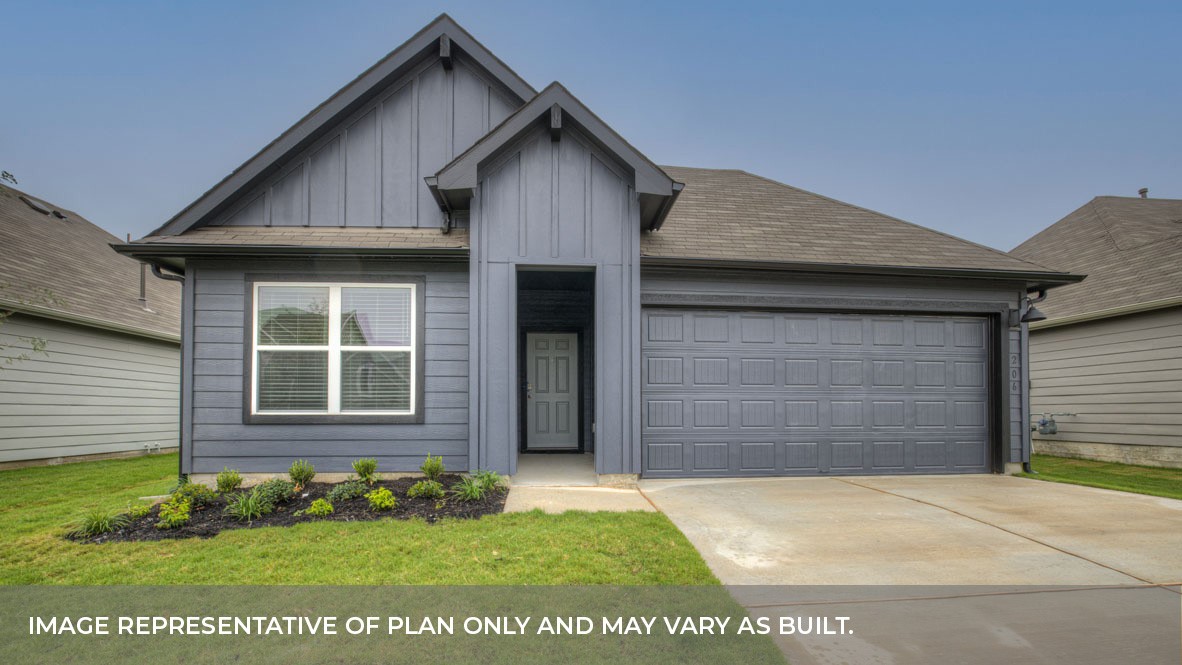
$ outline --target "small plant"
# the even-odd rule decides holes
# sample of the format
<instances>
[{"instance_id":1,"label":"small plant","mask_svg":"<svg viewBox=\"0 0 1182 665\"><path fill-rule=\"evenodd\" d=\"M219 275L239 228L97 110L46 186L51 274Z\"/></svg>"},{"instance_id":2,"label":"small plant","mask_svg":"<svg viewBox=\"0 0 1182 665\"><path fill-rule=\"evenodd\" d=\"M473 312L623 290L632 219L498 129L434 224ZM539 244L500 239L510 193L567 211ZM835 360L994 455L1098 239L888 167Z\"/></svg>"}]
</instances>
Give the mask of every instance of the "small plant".
<instances>
[{"instance_id":1,"label":"small plant","mask_svg":"<svg viewBox=\"0 0 1182 665\"><path fill-rule=\"evenodd\" d=\"M494 471L488 470L478 470L473 476L480 484L486 492L491 492L503 488L504 481L500 474Z\"/></svg>"},{"instance_id":2,"label":"small plant","mask_svg":"<svg viewBox=\"0 0 1182 665\"><path fill-rule=\"evenodd\" d=\"M164 529L172 529L181 527L188 523L190 519L190 511L191 505L190 500L180 497L174 494L173 498L161 505L159 513L159 520L156 525L157 528Z\"/></svg>"},{"instance_id":3,"label":"small plant","mask_svg":"<svg viewBox=\"0 0 1182 665\"><path fill-rule=\"evenodd\" d=\"M242 521L251 522L270 512L271 508L266 503L259 489L261 485L255 487L252 491L239 493L229 501L223 513Z\"/></svg>"},{"instance_id":4,"label":"small plant","mask_svg":"<svg viewBox=\"0 0 1182 665\"><path fill-rule=\"evenodd\" d=\"M88 511L81 516L70 533L77 537L92 537L111 532L126 525L128 520L126 515L110 510L96 508Z\"/></svg>"},{"instance_id":5,"label":"small plant","mask_svg":"<svg viewBox=\"0 0 1182 665\"><path fill-rule=\"evenodd\" d=\"M445 467L443 462L441 456L432 456L428 454L427 458L420 467L421 472L425 475L428 480L434 481L438 481L445 471Z\"/></svg>"},{"instance_id":6,"label":"small plant","mask_svg":"<svg viewBox=\"0 0 1182 665\"><path fill-rule=\"evenodd\" d=\"M129 519L134 520L142 519L150 514L152 508L152 504L131 504L129 501L126 514Z\"/></svg>"},{"instance_id":7,"label":"small plant","mask_svg":"<svg viewBox=\"0 0 1182 665\"><path fill-rule=\"evenodd\" d=\"M349 480L334 486L328 493L326 498L331 504L336 504L346 500L352 499L363 496L366 492L366 485L360 481L356 480Z\"/></svg>"},{"instance_id":8,"label":"small plant","mask_svg":"<svg viewBox=\"0 0 1182 665\"><path fill-rule=\"evenodd\" d=\"M333 504L322 498L320 499L316 499L305 512L310 515L321 517L327 516L333 513L334 509Z\"/></svg>"},{"instance_id":9,"label":"small plant","mask_svg":"<svg viewBox=\"0 0 1182 665\"><path fill-rule=\"evenodd\" d=\"M289 500L294 496L295 490L292 482L280 478L276 478L264 482L256 486L250 493L257 494L262 503L265 514L272 512L276 506Z\"/></svg>"},{"instance_id":10,"label":"small plant","mask_svg":"<svg viewBox=\"0 0 1182 665\"><path fill-rule=\"evenodd\" d=\"M238 471L224 467L222 472L218 473L216 480L218 494L228 494L238 489L241 485L243 481L242 477Z\"/></svg>"},{"instance_id":11,"label":"small plant","mask_svg":"<svg viewBox=\"0 0 1182 665\"><path fill-rule=\"evenodd\" d=\"M193 508L201 507L209 504L216 499L216 494L212 489L201 483L186 482L171 494L174 499L179 498L188 501Z\"/></svg>"},{"instance_id":12,"label":"small plant","mask_svg":"<svg viewBox=\"0 0 1182 665\"><path fill-rule=\"evenodd\" d=\"M390 490L385 488L379 488L366 494L365 496L369 503L371 509L375 511L384 511L391 510L396 507L396 499Z\"/></svg>"},{"instance_id":13,"label":"small plant","mask_svg":"<svg viewBox=\"0 0 1182 665\"><path fill-rule=\"evenodd\" d=\"M376 471L377 467L377 463L376 459L370 458L364 458L353 461L352 467L362 481L372 487L377 481L377 476Z\"/></svg>"},{"instance_id":14,"label":"small plant","mask_svg":"<svg viewBox=\"0 0 1182 665\"><path fill-rule=\"evenodd\" d=\"M409 488L406 495L411 498L419 498L440 499L444 497L445 493L442 483L435 480L424 480L416 483Z\"/></svg>"},{"instance_id":15,"label":"small plant","mask_svg":"<svg viewBox=\"0 0 1182 665\"><path fill-rule=\"evenodd\" d=\"M294 485L294 491L298 492L303 490L316 474L314 467L311 463L306 460L295 460L289 469L289 475Z\"/></svg>"},{"instance_id":16,"label":"small plant","mask_svg":"<svg viewBox=\"0 0 1182 665\"><path fill-rule=\"evenodd\" d=\"M463 501L478 501L485 498L487 491L482 483L476 478L470 476L466 476L452 486L451 491L454 496Z\"/></svg>"}]
</instances>

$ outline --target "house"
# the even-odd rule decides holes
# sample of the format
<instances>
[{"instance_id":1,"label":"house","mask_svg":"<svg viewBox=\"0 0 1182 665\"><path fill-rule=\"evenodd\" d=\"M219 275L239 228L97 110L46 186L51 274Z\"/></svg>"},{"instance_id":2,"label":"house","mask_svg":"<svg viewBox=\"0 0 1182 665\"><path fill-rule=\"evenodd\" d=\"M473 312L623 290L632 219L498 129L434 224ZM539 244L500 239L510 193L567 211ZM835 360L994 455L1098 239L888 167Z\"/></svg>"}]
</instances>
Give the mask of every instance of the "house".
<instances>
[{"instance_id":1,"label":"house","mask_svg":"<svg viewBox=\"0 0 1182 665\"><path fill-rule=\"evenodd\" d=\"M1085 283L1058 288L1049 301L1037 305L1049 318L1029 325L1031 407L1036 418L1043 413L1071 414L1054 417L1057 433L1035 432L1035 452L1137 464L1182 468L1182 200L1149 198L1144 188L1140 197L1099 196L1015 248L1011 254L1090 275Z\"/></svg>"},{"instance_id":2,"label":"house","mask_svg":"<svg viewBox=\"0 0 1182 665\"><path fill-rule=\"evenodd\" d=\"M180 285L147 275L148 266L111 252L108 244L118 240L77 213L0 183L0 468L129 455L173 449L177 446L179 419Z\"/></svg>"},{"instance_id":3,"label":"house","mask_svg":"<svg viewBox=\"0 0 1182 665\"><path fill-rule=\"evenodd\" d=\"M1080 279L1007 254L741 171L657 166L557 82L537 91L444 14L334 95L151 235L116 250L184 276L182 466L189 474L211 474L227 466L253 472L279 472L295 458L308 458L321 470L346 471L354 457L376 457L385 471L413 470L427 453L441 454L449 467L516 473L519 454L570 451L592 455L602 483L630 482L645 477L998 472L1026 459L1019 321L1028 293Z\"/></svg>"}]
</instances>

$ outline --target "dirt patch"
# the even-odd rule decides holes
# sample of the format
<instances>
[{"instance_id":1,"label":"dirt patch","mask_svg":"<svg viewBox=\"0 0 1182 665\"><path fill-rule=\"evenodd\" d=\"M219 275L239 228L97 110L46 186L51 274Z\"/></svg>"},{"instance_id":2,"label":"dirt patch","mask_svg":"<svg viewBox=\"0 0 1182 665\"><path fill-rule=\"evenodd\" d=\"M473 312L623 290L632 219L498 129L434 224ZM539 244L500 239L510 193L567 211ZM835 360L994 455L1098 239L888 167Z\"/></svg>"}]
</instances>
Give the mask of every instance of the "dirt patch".
<instances>
[{"instance_id":1,"label":"dirt patch","mask_svg":"<svg viewBox=\"0 0 1182 665\"><path fill-rule=\"evenodd\" d=\"M276 526L285 526L314 521L334 521L338 522L367 521L389 518L408 520L418 518L432 524L444 518L470 519L503 512L507 492L504 488L490 492L481 500L463 501L449 494L443 499L407 498L406 491L422 478L409 477L377 482L375 486L389 489L397 498L397 506L391 511L372 511L365 496L335 502L333 514L323 517L296 513L307 509L316 499L324 498L335 485L330 483L311 483L291 500L278 505L273 512L251 522L243 522L223 513L228 499L220 494L210 505L191 509L190 522L183 527L172 529L157 529L159 505L153 507L147 516L130 522L120 529L94 537L68 537L79 542L96 543L127 541L150 541L194 537L209 538L224 530ZM446 474L440 480L446 488L461 480L460 475Z\"/></svg>"}]
</instances>

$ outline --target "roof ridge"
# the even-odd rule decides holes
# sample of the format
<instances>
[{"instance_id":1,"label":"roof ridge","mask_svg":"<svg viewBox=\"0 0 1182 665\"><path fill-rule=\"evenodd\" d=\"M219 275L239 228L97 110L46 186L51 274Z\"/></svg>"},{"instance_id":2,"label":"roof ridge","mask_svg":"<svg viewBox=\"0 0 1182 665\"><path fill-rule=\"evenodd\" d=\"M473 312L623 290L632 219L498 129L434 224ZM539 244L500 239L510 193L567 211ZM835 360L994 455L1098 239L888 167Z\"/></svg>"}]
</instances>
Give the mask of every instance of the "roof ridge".
<instances>
[{"instance_id":1,"label":"roof ridge","mask_svg":"<svg viewBox=\"0 0 1182 665\"><path fill-rule=\"evenodd\" d=\"M955 241L986 250L992 253L1025 263L1048 272L1060 272L1049 267L1024 258L1017 257L1007 252L962 238L942 231L918 224L871 209L853 204L784 183L761 175L738 169L737 171L749 176L780 186L820 198L827 201L875 215L934 233Z\"/></svg>"}]
</instances>

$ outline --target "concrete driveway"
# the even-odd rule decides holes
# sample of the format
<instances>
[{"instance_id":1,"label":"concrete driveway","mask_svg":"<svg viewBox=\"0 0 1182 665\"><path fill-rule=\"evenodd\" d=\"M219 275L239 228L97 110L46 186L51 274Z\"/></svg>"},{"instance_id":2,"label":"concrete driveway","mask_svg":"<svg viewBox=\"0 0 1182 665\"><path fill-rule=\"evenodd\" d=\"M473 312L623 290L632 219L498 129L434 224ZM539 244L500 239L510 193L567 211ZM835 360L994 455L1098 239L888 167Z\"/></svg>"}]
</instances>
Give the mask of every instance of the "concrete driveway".
<instances>
[{"instance_id":1,"label":"concrete driveway","mask_svg":"<svg viewBox=\"0 0 1182 665\"><path fill-rule=\"evenodd\" d=\"M1084 585L1182 582L1182 501L997 475L966 476L684 480L642 481L641 490L686 534L724 584L1003 584Z\"/></svg>"},{"instance_id":2,"label":"concrete driveway","mask_svg":"<svg viewBox=\"0 0 1182 665\"><path fill-rule=\"evenodd\" d=\"M1048 663L1177 662L1182 601L1178 585L1182 580L1182 501L1004 476L975 476L643 481L640 490L684 532L723 583L731 586L731 594L754 616L777 622L784 618L848 617L849 634L772 635L791 663L831 665L842 663Z\"/></svg>"}]
</instances>

